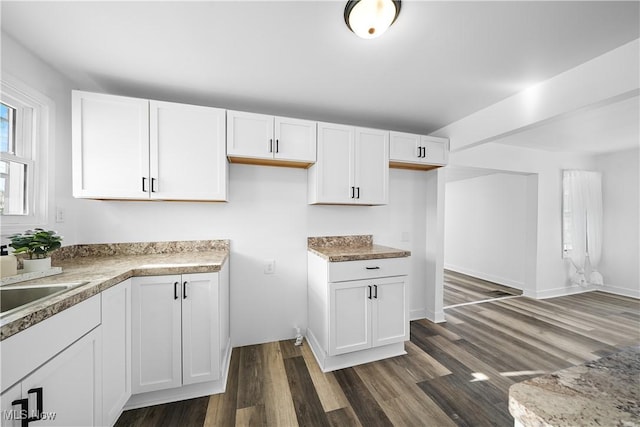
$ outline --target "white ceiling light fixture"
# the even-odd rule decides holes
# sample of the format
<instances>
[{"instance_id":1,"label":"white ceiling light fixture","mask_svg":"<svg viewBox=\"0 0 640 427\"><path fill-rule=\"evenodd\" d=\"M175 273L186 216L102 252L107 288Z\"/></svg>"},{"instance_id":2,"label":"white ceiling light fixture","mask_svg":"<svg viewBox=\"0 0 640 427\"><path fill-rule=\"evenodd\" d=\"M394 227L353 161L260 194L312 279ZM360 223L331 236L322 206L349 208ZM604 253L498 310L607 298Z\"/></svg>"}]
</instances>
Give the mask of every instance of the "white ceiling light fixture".
<instances>
[{"instance_id":1,"label":"white ceiling light fixture","mask_svg":"<svg viewBox=\"0 0 640 427\"><path fill-rule=\"evenodd\" d=\"M397 0L351 0L347 2L344 13L344 18L346 23L350 30L360 37L366 39L370 39L378 37L384 33L395 21L399 14L401 6L401 1Z\"/></svg>"}]
</instances>

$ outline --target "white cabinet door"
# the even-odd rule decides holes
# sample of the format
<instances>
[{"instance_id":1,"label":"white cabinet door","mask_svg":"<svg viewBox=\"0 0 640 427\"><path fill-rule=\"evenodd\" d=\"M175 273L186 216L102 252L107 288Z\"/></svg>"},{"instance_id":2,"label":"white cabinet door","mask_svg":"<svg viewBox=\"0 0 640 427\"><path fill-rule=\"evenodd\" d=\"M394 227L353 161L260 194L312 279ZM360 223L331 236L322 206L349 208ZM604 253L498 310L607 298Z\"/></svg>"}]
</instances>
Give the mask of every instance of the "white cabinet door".
<instances>
[{"instance_id":1,"label":"white cabinet door","mask_svg":"<svg viewBox=\"0 0 640 427\"><path fill-rule=\"evenodd\" d=\"M407 292L407 287L405 281L406 277L397 277L384 280L378 280L372 283L374 297L372 307L372 331L373 335L372 342L372 346L380 346L403 341L409 340L409 328Z\"/></svg>"},{"instance_id":2,"label":"white cabinet door","mask_svg":"<svg viewBox=\"0 0 640 427\"><path fill-rule=\"evenodd\" d=\"M330 356L371 348L370 313L371 308L370 299L370 288L367 281L350 281L352 282L331 283L330 288L329 347L328 352Z\"/></svg>"},{"instance_id":3,"label":"white cabinet door","mask_svg":"<svg viewBox=\"0 0 640 427\"><path fill-rule=\"evenodd\" d=\"M392 131L390 134L390 160L393 161L416 162L420 162L418 148L420 144L420 135L407 133L397 132Z\"/></svg>"},{"instance_id":4,"label":"white cabinet door","mask_svg":"<svg viewBox=\"0 0 640 427\"><path fill-rule=\"evenodd\" d=\"M265 158L272 158L274 149L273 130L274 123L273 116L228 110L227 113L227 156L232 157L237 156L242 157Z\"/></svg>"},{"instance_id":5,"label":"white cabinet door","mask_svg":"<svg viewBox=\"0 0 640 427\"><path fill-rule=\"evenodd\" d=\"M72 97L72 112L73 196L81 198L100 198L147 199L150 193L143 191L143 185L148 185L147 179L149 175L149 101L140 99L84 92L74 91Z\"/></svg>"},{"instance_id":6,"label":"white cabinet door","mask_svg":"<svg viewBox=\"0 0 640 427\"><path fill-rule=\"evenodd\" d=\"M22 381L22 391L23 397L30 397L29 411L36 407L35 403L37 394L35 390L41 388L43 420L34 423L50 426L83 426L98 425L102 424L101 395L101 349L100 328L96 328L66 349Z\"/></svg>"},{"instance_id":7,"label":"white cabinet door","mask_svg":"<svg viewBox=\"0 0 640 427\"><path fill-rule=\"evenodd\" d=\"M388 200L389 136L389 132L372 129L356 128L355 133L355 171L356 175L355 182L357 203L370 205L387 204Z\"/></svg>"},{"instance_id":8,"label":"white cabinet door","mask_svg":"<svg viewBox=\"0 0 640 427\"><path fill-rule=\"evenodd\" d=\"M113 425L120 415L125 404L131 396L131 281L130 279L102 292L102 322L101 326L103 339L102 354L102 371L103 375L102 390L103 425Z\"/></svg>"},{"instance_id":9,"label":"white cabinet door","mask_svg":"<svg viewBox=\"0 0 640 427\"><path fill-rule=\"evenodd\" d=\"M181 356L181 276L177 275L167 276L135 277L132 281L132 389L133 394L181 386L182 381Z\"/></svg>"},{"instance_id":10,"label":"white cabinet door","mask_svg":"<svg viewBox=\"0 0 640 427\"><path fill-rule=\"evenodd\" d=\"M308 163L314 163L316 160L316 122L305 120L279 117L275 117L275 142L274 159L285 160Z\"/></svg>"},{"instance_id":11,"label":"white cabinet door","mask_svg":"<svg viewBox=\"0 0 640 427\"><path fill-rule=\"evenodd\" d=\"M446 165L448 161L448 142L446 138L441 138L425 136L421 136L421 144L424 150L422 162L437 165Z\"/></svg>"},{"instance_id":12,"label":"white cabinet door","mask_svg":"<svg viewBox=\"0 0 640 427\"><path fill-rule=\"evenodd\" d=\"M325 123L318 123L318 144L317 161L309 170L309 185L313 187L309 192L309 203L330 203L341 204L354 203L355 176L354 169L355 141L355 131L354 127Z\"/></svg>"},{"instance_id":13,"label":"white cabinet door","mask_svg":"<svg viewBox=\"0 0 640 427\"><path fill-rule=\"evenodd\" d=\"M184 385L220 379L220 327L217 307L219 295L218 273L203 273L201 274L188 274L182 275L182 376Z\"/></svg>"},{"instance_id":14,"label":"white cabinet door","mask_svg":"<svg viewBox=\"0 0 640 427\"><path fill-rule=\"evenodd\" d=\"M149 190L152 199L177 200L199 200L218 201L227 199L227 163L225 151L225 110L207 107L155 101L150 101L150 179Z\"/></svg>"}]
</instances>

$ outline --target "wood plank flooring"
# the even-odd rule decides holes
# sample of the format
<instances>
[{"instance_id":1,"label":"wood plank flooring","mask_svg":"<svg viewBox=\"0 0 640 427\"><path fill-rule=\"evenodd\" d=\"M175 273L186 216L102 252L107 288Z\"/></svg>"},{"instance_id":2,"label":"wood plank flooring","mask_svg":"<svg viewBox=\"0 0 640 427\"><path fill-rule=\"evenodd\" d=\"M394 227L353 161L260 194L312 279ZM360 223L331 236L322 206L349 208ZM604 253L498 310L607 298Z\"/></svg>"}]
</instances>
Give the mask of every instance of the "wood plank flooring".
<instances>
[{"instance_id":1,"label":"wood plank flooring","mask_svg":"<svg viewBox=\"0 0 640 427\"><path fill-rule=\"evenodd\" d=\"M582 294L544 300L519 297L446 309L446 323L436 324L423 320L411 322L411 340L405 344L407 355L324 374L320 370L306 342L302 347L294 347L292 340L235 348L232 355L227 391L223 394L124 412L116 426L409 426L513 426L513 420L508 411L508 387L513 383L595 359L627 346L640 344L640 301L600 292Z\"/></svg>"},{"instance_id":2,"label":"wood plank flooring","mask_svg":"<svg viewBox=\"0 0 640 427\"><path fill-rule=\"evenodd\" d=\"M444 296L444 308L461 304L474 302L487 301L498 298L515 295L523 295L521 290L509 287L480 279L449 270L445 270L444 275L443 298Z\"/></svg>"}]
</instances>

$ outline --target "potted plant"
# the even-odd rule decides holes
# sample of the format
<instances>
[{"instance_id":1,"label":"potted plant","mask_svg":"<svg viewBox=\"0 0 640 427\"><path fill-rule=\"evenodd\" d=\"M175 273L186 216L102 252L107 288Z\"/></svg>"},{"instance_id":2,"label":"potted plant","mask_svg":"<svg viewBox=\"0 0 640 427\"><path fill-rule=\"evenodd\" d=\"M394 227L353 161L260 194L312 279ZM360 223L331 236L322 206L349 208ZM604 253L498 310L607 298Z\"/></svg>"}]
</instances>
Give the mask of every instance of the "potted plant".
<instances>
[{"instance_id":1,"label":"potted plant","mask_svg":"<svg viewBox=\"0 0 640 427\"><path fill-rule=\"evenodd\" d=\"M48 254L61 247L62 237L52 230L47 231L41 228L36 228L33 230L28 230L23 233L15 234L9 237L10 241L10 245L14 250L14 254L19 254L23 253L27 254L28 258L23 259L23 272L45 271L51 268L51 259Z\"/></svg>"}]
</instances>

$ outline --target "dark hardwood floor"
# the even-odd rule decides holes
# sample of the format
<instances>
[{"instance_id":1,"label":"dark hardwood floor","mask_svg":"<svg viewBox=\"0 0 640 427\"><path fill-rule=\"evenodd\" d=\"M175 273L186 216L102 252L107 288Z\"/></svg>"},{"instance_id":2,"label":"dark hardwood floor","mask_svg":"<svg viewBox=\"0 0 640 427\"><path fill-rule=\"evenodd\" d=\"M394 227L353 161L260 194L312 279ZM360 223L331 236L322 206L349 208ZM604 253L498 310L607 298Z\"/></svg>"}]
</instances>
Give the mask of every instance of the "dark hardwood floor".
<instances>
[{"instance_id":1,"label":"dark hardwood floor","mask_svg":"<svg viewBox=\"0 0 640 427\"><path fill-rule=\"evenodd\" d=\"M493 299L517 295L522 295L522 291L517 289L480 279L460 273L448 270L444 271L444 284L443 288L444 306L445 308L462 304L484 301L488 301Z\"/></svg>"},{"instance_id":2,"label":"dark hardwood floor","mask_svg":"<svg viewBox=\"0 0 640 427\"><path fill-rule=\"evenodd\" d=\"M508 411L508 388L513 383L598 358L627 346L640 344L640 301L600 292L582 294L544 300L519 297L446 309L446 323L436 324L423 320L411 322L411 341L406 343L407 355L324 374L319 369L306 343L300 348L287 341L242 347L233 350L227 391L223 394L125 412L118 421L118 426L443 426L513 426L513 420Z\"/></svg>"}]
</instances>

